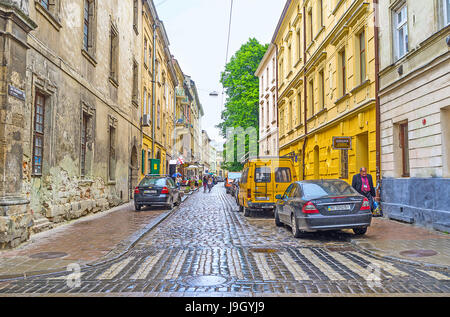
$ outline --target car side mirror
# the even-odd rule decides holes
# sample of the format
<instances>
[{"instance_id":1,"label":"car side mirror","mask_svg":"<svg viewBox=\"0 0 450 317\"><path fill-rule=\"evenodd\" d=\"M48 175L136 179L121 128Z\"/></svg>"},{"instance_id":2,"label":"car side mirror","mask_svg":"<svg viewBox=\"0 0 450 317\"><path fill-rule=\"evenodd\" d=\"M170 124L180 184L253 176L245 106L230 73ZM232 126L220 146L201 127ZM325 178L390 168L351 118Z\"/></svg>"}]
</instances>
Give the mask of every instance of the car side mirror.
<instances>
[{"instance_id":1,"label":"car side mirror","mask_svg":"<svg viewBox=\"0 0 450 317\"><path fill-rule=\"evenodd\" d=\"M282 199L282 195L279 194L274 197L278 200L281 200Z\"/></svg>"}]
</instances>

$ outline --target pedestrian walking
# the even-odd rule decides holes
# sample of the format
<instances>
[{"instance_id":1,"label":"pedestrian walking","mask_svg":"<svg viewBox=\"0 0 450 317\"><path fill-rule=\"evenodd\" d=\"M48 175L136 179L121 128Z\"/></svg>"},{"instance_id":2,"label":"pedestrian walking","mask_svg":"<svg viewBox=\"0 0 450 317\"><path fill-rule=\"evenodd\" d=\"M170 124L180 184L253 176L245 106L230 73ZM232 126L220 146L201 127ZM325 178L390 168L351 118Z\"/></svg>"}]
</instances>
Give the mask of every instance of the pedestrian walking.
<instances>
[{"instance_id":1,"label":"pedestrian walking","mask_svg":"<svg viewBox=\"0 0 450 317\"><path fill-rule=\"evenodd\" d=\"M208 183L208 179L206 175L203 176L203 181L204 193L206 193L207 183Z\"/></svg>"},{"instance_id":2,"label":"pedestrian walking","mask_svg":"<svg viewBox=\"0 0 450 317\"><path fill-rule=\"evenodd\" d=\"M359 193L366 197L369 201L371 208L371 210L373 210L374 202L374 198L376 195L375 189L373 185L373 181L371 175L367 173L367 169L365 167L361 167L360 169L360 173L353 176L352 185L353 188Z\"/></svg>"},{"instance_id":3,"label":"pedestrian walking","mask_svg":"<svg viewBox=\"0 0 450 317\"><path fill-rule=\"evenodd\" d=\"M213 188L213 181L211 176L209 176L208 179L208 187L210 193L211 191L212 186Z\"/></svg>"}]
</instances>

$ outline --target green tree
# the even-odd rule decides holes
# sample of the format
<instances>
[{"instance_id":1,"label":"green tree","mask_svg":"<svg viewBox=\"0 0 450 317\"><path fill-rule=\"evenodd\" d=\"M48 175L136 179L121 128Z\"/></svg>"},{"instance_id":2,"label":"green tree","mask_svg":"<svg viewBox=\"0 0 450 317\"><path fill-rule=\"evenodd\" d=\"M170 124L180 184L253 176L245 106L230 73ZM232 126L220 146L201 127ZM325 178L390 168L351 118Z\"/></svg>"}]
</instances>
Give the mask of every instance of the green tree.
<instances>
[{"instance_id":1,"label":"green tree","mask_svg":"<svg viewBox=\"0 0 450 317\"><path fill-rule=\"evenodd\" d=\"M225 71L221 73L221 83L227 96L225 104L225 110L221 113L222 122L218 125L224 138L226 138L226 132L227 128L233 128L242 127L244 130L250 127L254 127L259 134L259 79L254 75L262 59L268 48L268 44L264 45L260 44L255 38L250 38L235 54L226 65ZM226 162L224 165L225 169L232 171L242 170L242 165L238 162ZM248 140L245 141L245 153L248 153ZM237 144L236 139L233 143ZM226 154L224 150L224 158Z\"/></svg>"}]
</instances>

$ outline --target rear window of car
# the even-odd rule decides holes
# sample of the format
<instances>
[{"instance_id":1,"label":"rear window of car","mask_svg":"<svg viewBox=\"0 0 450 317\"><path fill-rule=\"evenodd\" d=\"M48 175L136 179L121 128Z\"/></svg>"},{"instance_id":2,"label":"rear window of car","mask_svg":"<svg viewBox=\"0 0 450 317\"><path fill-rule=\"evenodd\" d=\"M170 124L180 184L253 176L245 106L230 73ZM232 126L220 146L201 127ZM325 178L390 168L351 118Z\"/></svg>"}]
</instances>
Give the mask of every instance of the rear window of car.
<instances>
[{"instance_id":1,"label":"rear window of car","mask_svg":"<svg viewBox=\"0 0 450 317\"><path fill-rule=\"evenodd\" d=\"M147 187L151 185L162 186L166 186L166 179L164 178L144 178L141 182L139 186L143 187Z\"/></svg>"},{"instance_id":2,"label":"rear window of car","mask_svg":"<svg viewBox=\"0 0 450 317\"><path fill-rule=\"evenodd\" d=\"M238 173L232 172L228 174L228 178L231 179L237 179L241 178L242 174L243 173Z\"/></svg>"},{"instance_id":3,"label":"rear window of car","mask_svg":"<svg viewBox=\"0 0 450 317\"><path fill-rule=\"evenodd\" d=\"M303 190L305 198L310 199L314 198L318 198L326 196L353 195L357 193L350 185L343 181L325 181L322 183L307 183L303 184Z\"/></svg>"},{"instance_id":4,"label":"rear window of car","mask_svg":"<svg viewBox=\"0 0 450 317\"><path fill-rule=\"evenodd\" d=\"M291 172L290 168L282 167L280 168L276 168L275 171L275 181L278 183L291 183L292 181Z\"/></svg>"},{"instance_id":5,"label":"rear window of car","mask_svg":"<svg viewBox=\"0 0 450 317\"><path fill-rule=\"evenodd\" d=\"M256 167L255 170L255 183L269 183L271 180L271 171L270 167Z\"/></svg>"}]
</instances>

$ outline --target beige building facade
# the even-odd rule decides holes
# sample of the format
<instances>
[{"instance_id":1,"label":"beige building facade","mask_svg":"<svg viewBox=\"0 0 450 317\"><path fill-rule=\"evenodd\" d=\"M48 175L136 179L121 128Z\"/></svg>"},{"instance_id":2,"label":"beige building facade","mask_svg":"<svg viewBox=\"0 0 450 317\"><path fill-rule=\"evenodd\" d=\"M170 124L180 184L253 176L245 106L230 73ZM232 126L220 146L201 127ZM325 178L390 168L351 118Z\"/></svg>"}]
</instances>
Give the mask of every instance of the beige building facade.
<instances>
[{"instance_id":1,"label":"beige building facade","mask_svg":"<svg viewBox=\"0 0 450 317\"><path fill-rule=\"evenodd\" d=\"M450 189L450 31L450 0L410 1L379 1L378 15L380 47L380 84L379 97L380 101L381 167L383 180L382 193L383 206L389 217L428 226L447 231L450 227L449 193Z\"/></svg>"},{"instance_id":2,"label":"beige building facade","mask_svg":"<svg viewBox=\"0 0 450 317\"><path fill-rule=\"evenodd\" d=\"M278 156L278 119L277 96L277 92L276 51L275 45L271 44L261 62L255 74L259 79L259 151L260 156Z\"/></svg>"}]
</instances>

